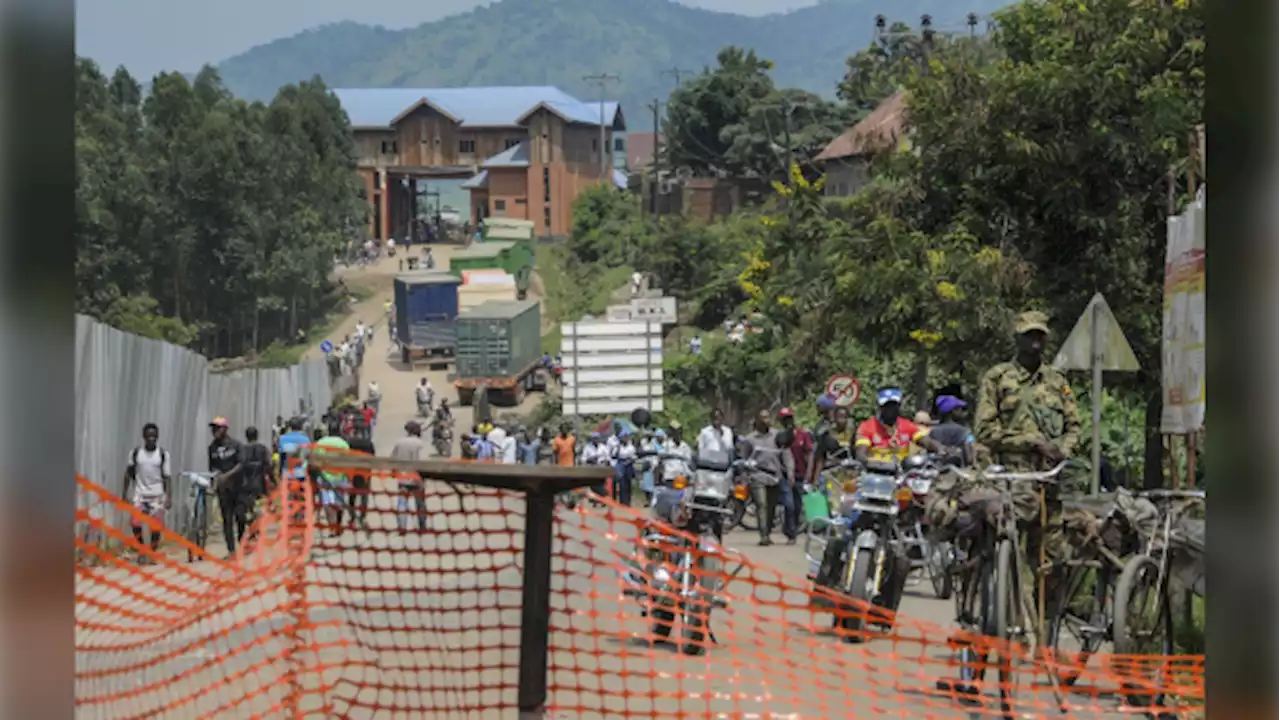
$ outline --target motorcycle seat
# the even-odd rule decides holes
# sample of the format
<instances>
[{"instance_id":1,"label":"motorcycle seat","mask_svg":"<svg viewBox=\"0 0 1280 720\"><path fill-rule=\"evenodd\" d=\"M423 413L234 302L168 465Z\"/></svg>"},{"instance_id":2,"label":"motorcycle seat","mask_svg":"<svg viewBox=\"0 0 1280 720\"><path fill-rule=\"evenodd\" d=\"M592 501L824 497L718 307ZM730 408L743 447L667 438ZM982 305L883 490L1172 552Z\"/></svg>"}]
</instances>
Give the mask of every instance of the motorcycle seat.
<instances>
[{"instance_id":1,"label":"motorcycle seat","mask_svg":"<svg viewBox=\"0 0 1280 720\"><path fill-rule=\"evenodd\" d=\"M865 466L866 472L879 475L895 475L899 472L896 463L883 461L868 461Z\"/></svg>"}]
</instances>

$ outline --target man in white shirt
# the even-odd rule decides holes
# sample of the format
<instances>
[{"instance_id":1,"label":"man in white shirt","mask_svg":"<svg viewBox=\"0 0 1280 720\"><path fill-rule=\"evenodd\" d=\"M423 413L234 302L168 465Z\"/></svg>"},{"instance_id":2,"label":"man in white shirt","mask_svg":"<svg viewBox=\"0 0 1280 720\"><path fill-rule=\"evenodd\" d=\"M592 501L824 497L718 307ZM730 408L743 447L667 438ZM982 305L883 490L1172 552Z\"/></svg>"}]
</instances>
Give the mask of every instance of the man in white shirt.
<instances>
[{"instance_id":1,"label":"man in white shirt","mask_svg":"<svg viewBox=\"0 0 1280 720\"><path fill-rule=\"evenodd\" d=\"M694 355L700 355L702 350L702 340L700 336L696 335L690 340L689 347L690 353Z\"/></svg>"},{"instance_id":2,"label":"man in white shirt","mask_svg":"<svg viewBox=\"0 0 1280 720\"><path fill-rule=\"evenodd\" d=\"M434 391L428 379L424 377L415 390L419 417L428 417L432 407L434 396Z\"/></svg>"},{"instance_id":3,"label":"man in white shirt","mask_svg":"<svg viewBox=\"0 0 1280 720\"><path fill-rule=\"evenodd\" d=\"M365 327L362 320L358 320L355 333L356 337L362 341L364 340L365 334Z\"/></svg>"},{"instance_id":4,"label":"man in white shirt","mask_svg":"<svg viewBox=\"0 0 1280 720\"><path fill-rule=\"evenodd\" d=\"M621 444L621 440L620 436L623 431L623 427L619 421L613 422L613 431L611 435L606 438L604 444L607 454L607 458L610 463L617 459L618 450Z\"/></svg>"},{"instance_id":5,"label":"man in white shirt","mask_svg":"<svg viewBox=\"0 0 1280 720\"><path fill-rule=\"evenodd\" d=\"M722 409L716 408L711 411L711 424L703 428L699 434L698 441L698 454L702 455L706 453L724 453L732 457L734 446L734 434L732 429L724 425L724 418Z\"/></svg>"},{"instance_id":6,"label":"man in white shirt","mask_svg":"<svg viewBox=\"0 0 1280 720\"><path fill-rule=\"evenodd\" d=\"M632 289L631 290L633 296L637 296L640 294L642 285L643 277L639 271L633 273L631 280Z\"/></svg>"},{"instance_id":7,"label":"man in white shirt","mask_svg":"<svg viewBox=\"0 0 1280 720\"><path fill-rule=\"evenodd\" d=\"M487 439L494 446L494 457L503 464L517 464L517 442L515 437L509 435L503 427L496 427L488 433Z\"/></svg>"},{"instance_id":8,"label":"man in white shirt","mask_svg":"<svg viewBox=\"0 0 1280 720\"><path fill-rule=\"evenodd\" d=\"M380 388L377 382L372 380L368 383L367 394L367 399L374 411L375 418L380 408L381 395Z\"/></svg>"},{"instance_id":9,"label":"man in white shirt","mask_svg":"<svg viewBox=\"0 0 1280 720\"><path fill-rule=\"evenodd\" d=\"M168 452L158 446L158 425L148 422L142 429L143 445L131 451L125 473L123 496L130 497L135 509L149 520L163 524L165 512L171 507L171 466ZM140 546L143 542L144 518L135 516L132 525L133 534ZM158 552L161 537L160 528L152 524L150 542L153 554ZM139 554L138 561L144 564L150 561L144 556Z\"/></svg>"}]
</instances>

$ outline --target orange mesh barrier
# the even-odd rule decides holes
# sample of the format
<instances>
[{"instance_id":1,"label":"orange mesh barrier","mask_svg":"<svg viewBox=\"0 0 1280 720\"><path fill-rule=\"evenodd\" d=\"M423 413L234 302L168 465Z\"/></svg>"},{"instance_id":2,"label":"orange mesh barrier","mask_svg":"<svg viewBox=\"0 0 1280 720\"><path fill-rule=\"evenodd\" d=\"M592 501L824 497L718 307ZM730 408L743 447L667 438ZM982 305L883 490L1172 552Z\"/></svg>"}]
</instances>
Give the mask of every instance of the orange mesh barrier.
<instances>
[{"instance_id":1,"label":"orange mesh barrier","mask_svg":"<svg viewBox=\"0 0 1280 720\"><path fill-rule=\"evenodd\" d=\"M333 527L308 487L278 492L251 532L250 546L226 562L198 552L167 531L158 555L98 519L103 508L128 506L81 477L79 523L156 562L139 566L128 556L80 539L77 572L77 708L91 717L516 717L519 672L525 500L521 493L429 481L419 496L398 492L396 480L375 472L363 528L347 514ZM1124 700L1159 697L1163 711L1175 717L1204 705L1204 657L1126 657L1094 655L1083 668L1051 663L986 638L966 639L991 657L979 698L961 701L936 689L938 679L958 677L957 634L948 624L911 619L906 607L896 619L868 610L837 612L838 616L894 622L861 635L833 628L832 611L811 608L815 593L800 571L779 570L730 550L697 551L703 577L728 581L716 595L725 606L691 603L668 630L676 600L670 592L630 593L625 571L638 566L640 579L679 573L679 567L655 559L670 540L643 539L651 528L646 513L593 498L574 509L556 508L552 570L547 716L558 718L801 718L1124 717L1144 714ZM996 666L998 651L1014 657L1012 707L1002 711ZM1072 686L1056 694L1049 673L1069 669L1080 673ZM793 557L790 567L804 568L799 545L769 548L771 556Z\"/></svg>"}]
</instances>

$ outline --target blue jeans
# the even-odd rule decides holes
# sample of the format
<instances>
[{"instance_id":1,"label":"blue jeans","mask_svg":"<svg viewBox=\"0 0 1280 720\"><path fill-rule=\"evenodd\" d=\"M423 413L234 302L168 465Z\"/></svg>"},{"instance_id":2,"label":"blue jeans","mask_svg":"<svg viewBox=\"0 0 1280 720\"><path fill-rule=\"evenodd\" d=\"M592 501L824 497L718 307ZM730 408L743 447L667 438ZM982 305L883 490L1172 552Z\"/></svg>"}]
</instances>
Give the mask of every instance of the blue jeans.
<instances>
[{"instance_id":1,"label":"blue jeans","mask_svg":"<svg viewBox=\"0 0 1280 720\"><path fill-rule=\"evenodd\" d=\"M795 489L795 484L783 480L780 484L779 499L784 511L783 520L783 532L788 539L796 537L798 532L798 505Z\"/></svg>"},{"instance_id":2,"label":"blue jeans","mask_svg":"<svg viewBox=\"0 0 1280 720\"><path fill-rule=\"evenodd\" d=\"M634 477L634 465L630 463L623 463L619 462L614 465L615 478L614 489L615 496L614 499L624 506L630 506L632 491L632 481Z\"/></svg>"}]
</instances>

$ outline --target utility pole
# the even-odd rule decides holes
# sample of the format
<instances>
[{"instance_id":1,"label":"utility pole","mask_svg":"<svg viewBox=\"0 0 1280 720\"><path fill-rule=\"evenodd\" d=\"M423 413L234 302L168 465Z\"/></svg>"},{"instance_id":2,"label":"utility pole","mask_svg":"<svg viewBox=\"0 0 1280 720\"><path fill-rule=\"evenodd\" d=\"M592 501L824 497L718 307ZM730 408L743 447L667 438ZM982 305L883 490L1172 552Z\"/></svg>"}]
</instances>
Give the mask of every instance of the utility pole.
<instances>
[{"instance_id":1,"label":"utility pole","mask_svg":"<svg viewBox=\"0 0 1280 720\"><path fill-rule=\"evenodd\" d=\"M582 77L586 81L598 83L600 88L600 177L602 183L608 183L607 166L608 150L607 146L605 109L606 87L607 83L620 81L620 76L615 74L604 73Z\"/></svg>"},{"instance_id":2,"label":"utility pole","mask_svg":"<svg viewBox=\"0 0 1280 720\"><path fill-rule=\"evenodd\" d=\"M650 210L652 214L655 228L657 227L659 220L657 197L660 177L660 148L661 144L660 125L660 113L661 101L656 97L650 107L652 114L654 144L652 156L652 175L653 179L650 194Z\"/></svg>"},{"instance_id":3,"label":"utility pole","mask_svg":"<svg viewBox=\"0 0 1280 720\"><path fill-rule=\"evenodd\" d=\"M695 73L695 71L685 69L681 69L677 67L673 67L668 69L663 70L661 74L664 77L669 76L673 77L677 88L682 84L681 79L682 75L691 75Z\"/></svg>"}]
</instances>

